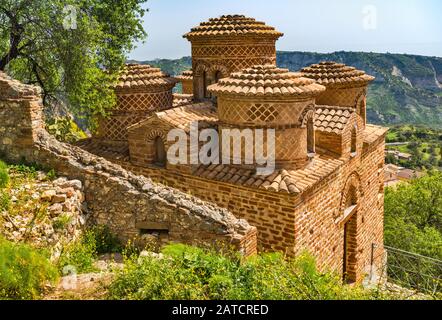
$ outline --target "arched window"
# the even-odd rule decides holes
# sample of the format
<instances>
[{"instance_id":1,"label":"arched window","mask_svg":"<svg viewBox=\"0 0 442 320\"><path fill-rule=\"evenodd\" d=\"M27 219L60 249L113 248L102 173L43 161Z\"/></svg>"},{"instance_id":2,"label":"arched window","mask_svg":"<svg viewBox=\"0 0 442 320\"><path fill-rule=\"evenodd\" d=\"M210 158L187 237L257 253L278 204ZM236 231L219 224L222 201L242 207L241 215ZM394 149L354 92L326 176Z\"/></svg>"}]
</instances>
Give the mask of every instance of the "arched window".
<instances>
[{"instance_id":1,"label":"arched window","mask_svg":"<svg viewBox=\"0 0 442 320\"><path fill-rule=\"evenodd\" d=\"M350 151L352 155L355 155L357 151L357 127L356 125L352 128L351 137L351 151Z\"/></svg>"},{"instance_id":2,"label":"arched window","mask_svg":"<svg viewBox=\"0 0 442 320\"><path fill-rule=\"evenodd\" d=\"M167 154L166 152L164 143L161 137L157 136L154 141L155 154L154 161L156 165L163 167L165 167L167 158Z\"/></svg>"},{"instance_id":3,"label":"arched window","mask_svg":"<svg viewBox=\"0 0 442 320\"><path fill-rule=\"evenodd\" d=\"M366 123L366 99L367 98L363 97L359 100L358 107L358 112L361 117L365 126Z\"/></svg>"},{"instance_id":4,"label":"arched window","mask_svg":"<svg viewBox=\"0 0 442 320\"><path fill-rule=\"evenodd\" d=\"M222 77L222 73L220 71L216 71L215 73L215 77L214 78L215 82L213 83L218 83L218 82Z\"/></svg>"},{"instance_id":5,"label":"arched window","mask_svg":"<svg viewBox=\"0 0 442 320\"><path fill-rule=\"evenodd\" d=\"M315 137L314 124L313 117L310 117L307 122L307 153L310 155L314 155L315 153Z\"/></svg>"},{"instance_id":6,"label":"arched window","mask_svg":"<svg viewBox=\"0 0 442 320\"><path fill-rule=\"evenodd\" d=\"M205 98L209 98L207 87L210 85L208 77L208 74L205 70L203 73L203 97Z\"/></svg>"}]
</instances>

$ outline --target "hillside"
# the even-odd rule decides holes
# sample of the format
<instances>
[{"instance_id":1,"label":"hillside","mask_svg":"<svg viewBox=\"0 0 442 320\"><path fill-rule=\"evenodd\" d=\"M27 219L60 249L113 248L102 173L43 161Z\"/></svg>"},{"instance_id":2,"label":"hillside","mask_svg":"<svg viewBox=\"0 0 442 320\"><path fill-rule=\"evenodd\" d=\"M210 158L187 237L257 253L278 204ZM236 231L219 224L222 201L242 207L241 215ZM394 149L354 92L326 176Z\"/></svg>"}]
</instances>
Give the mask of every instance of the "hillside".
<instances>
[{"instance_id":1,"label":"hillside","mask_svg":"<svg viewBox=\"0 0 442 320\"><path fill-rule=\"evenodd\" d=\"M354 66L376 76L376 80L370 87L368 99L368 119L371 123L384 124L423 124L437 128L442 128L442 58L396 54L388 54L349 52L338 52L326 54L303 52L278 52L278 66L296 71L310 64L326 60L332 60ZM160 67L171 74L178 74L191 66L191 57L185 57L177 60L169 60L165 59L141 62Z\"/></svg>"}]
</instances>

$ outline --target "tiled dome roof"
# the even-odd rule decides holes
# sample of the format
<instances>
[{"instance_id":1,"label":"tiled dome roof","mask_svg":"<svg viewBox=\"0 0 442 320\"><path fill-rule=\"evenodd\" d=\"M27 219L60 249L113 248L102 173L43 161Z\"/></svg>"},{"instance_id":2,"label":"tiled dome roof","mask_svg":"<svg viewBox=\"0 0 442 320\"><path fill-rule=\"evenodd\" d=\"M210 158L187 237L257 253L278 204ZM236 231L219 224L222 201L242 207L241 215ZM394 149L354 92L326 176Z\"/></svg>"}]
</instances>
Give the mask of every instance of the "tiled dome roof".
<instances>
[{"instance_id":1,"label":"tiled dome roof","mask_svg":"<svg viewBox=\"0 0 442 320\"><path fill-rule=\"evenodd\" d=\"M181 80L192 80L193 78L193 71L191 70L187 70L183 72L182 73L182 74L178 76L175 77L176 79Z\"/></svg>"},{"instance_id":2,"label":"tiled dome roof","mask_svg":"<svg viewBox=\"0 0 442 320\"><path fill-rule=\"evenodd\" d=\"M257 21L255 19L246 17L243 15L224 15L219 18L212 18L196 27L190 30L192 31L182 36L189 39L197 37L212 36L230 36L253 35L268 36L276 38L283 36L283 33L278 32L274 27L268 26L263 22Z\"/></svg>"},{"instance_id":3,"label":"tiled dome roof","mask_svg":"<svg viewBox=\"0 0 442 320\"><path fill-rule=\"evenodd\" d=\"M281 69L271 65L259 65L236 73L232 73L230 77L222 79L219 82L208 87L209 91L218 94L230 94L246 96L310 96L318 94L326 89L313 80L305 78L299 73L290 72L286 69Z\"/></svg>"},{"instance_id":4,"label":"tiled dome roof","mask_svg":"<svg viewBox=\"0 0 442 320\"><path fill-rule=\"evenodd\" d=\"M115 87L117 90L128 89L137 89L146 87L157 86L173 86L176 82L176 80L172 78L167 74L163 73L160 68L155 68L149 65L131 64L127 64L119 76L118 82Z\"/></svg>"},{"instance_id":5,"label":"tiled dome roof","mask_svg":"<svg viewBox=\"0 0 442 320\"><path fill-rule=\"evenodd\" d=\"M367 83L375 79L373 76L367 75L364 71L358 70L356 68L348 66L347 65L329 61L327 62L322 62L318 64L314 64L301 70L302 76L316 80L318 83L328 87L345 85L352 84L362 84Z\"/></svg>"}]
</instances>

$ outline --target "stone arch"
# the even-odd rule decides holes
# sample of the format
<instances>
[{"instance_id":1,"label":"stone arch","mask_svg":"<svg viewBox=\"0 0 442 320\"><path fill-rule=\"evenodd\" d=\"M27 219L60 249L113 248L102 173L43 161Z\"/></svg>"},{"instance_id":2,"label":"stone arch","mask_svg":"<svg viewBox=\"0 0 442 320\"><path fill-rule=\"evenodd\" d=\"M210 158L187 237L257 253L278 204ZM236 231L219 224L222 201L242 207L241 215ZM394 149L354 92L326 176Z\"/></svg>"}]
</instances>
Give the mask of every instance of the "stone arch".
<instances>
[{"instance_id":1,"label":"stone arch","mask_svg":"<svg viewBox=\"0 0 442 320\"><path fill-rule=\"evenodd\" d=\"M229 77L230 73L228 68L226 66L219 64L215 64L210 67L213 77L213 78L216 82L216 73L219 72L221 77L222 78Z\"/></svg>"},{"instance_id":2,"label":"stone arch","mask_svg":"<svg viewBox=\"0 0 442 320\"><path fill-rule=\"evenodd\" d=\"M340 212L343 213L347 207L350 202L354 203L357 205L360 201L361 197L363 196L363 192L361 184L361 180L359 174L356 172L352 172L347 179L341 195Z\"/></svg>"},{"instance_id":3,"label":"stone arch","mask_svg":"<svg viewBox=\"0 0 442 320\"><path fill-rule=\"evenodd\" d=\"M211 70L209 66L203 63L197 65L195 69L194 78L194 91L195 99L198 100L206 99L208 97L207 86L210 85Z\"/></svg>"},{"instance_id":4,"label":"stone arch","mask_svg":"<svg viewBox=\"0 0 442 320\"><path fill-rule=\"evenodd\" d=\"M357 115L358 114L362 119L365 126L366 123L366 90L364 90L356 99L355 106Z\"/></svg>"},{"instance_id":5,"label":"stone arch","mask_svg":"<svg viewBox=\"0 0 442 320\"><path fill-rule=\"evenodd\" d=\"M164 131L153 129L155 130L148 131L147 136L146 134L146 139L149 143L150 142L154 141L157 137L162 137L160 138L164 141L162 142L166 142L166 135Z\"/></svg>"},{"instance_id":6,"label":"stone arch","mask_svg":"<svg viewBox=\"0 0 442 320\"><path fill-rule=\"evenodd\" d=\"M342 267L343 281L349 283L357 282L358 264L358 234L359 224L358 217L359 219L358 209L362 194L360 176L355 172L350 175L347 180L342 193L341 206L341 211L342 215L340 223L343 233L342 260Z\"/></svg>"},{"instance_id":7,"label":"stone arch","mask_svg":"<svg viewBox=\"0 0 442 320\"><path fill-rule=\"evenodd\" d=\"M301 114L298 121L300 123L301 127L302 128L306 128L309 120L313 121L314 124L315 116L315 107L312 103L311 105L309 105L305 108L304 109Z\"/></svg>"}]
</instances>

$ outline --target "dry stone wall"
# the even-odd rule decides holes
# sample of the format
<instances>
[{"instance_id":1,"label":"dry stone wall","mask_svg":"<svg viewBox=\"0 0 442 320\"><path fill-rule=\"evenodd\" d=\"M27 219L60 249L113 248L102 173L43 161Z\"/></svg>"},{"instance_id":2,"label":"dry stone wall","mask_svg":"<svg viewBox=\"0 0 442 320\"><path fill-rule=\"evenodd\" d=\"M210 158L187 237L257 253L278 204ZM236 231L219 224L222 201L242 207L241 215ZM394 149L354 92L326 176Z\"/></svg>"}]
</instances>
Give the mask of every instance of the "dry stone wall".
<instances>
[{"instance_id":1,"label":"dry stone wall","mask_svg":"<svg viewBox=\"0 0 442 320\"><path fill-rule=\"evenodd\" d=\"M174 189L154 183L148 178L136 175L125 170L120 166L93 155L77 147L59 142L45 131L42 116L42 106L38 88L21 84L0 73L0 155L10 161L25 161L42 165L56 170L59 175L80 180L83 184L88 210L95 223L108 225L123 241L138 236L147 238L154 237L161 242L179 242L198 245L205 245L217 243L224 245L233 245L245 255L250 255L256 253L256 228L250 225L245 220L237 219L231 212Z\"/></svg>"}]
</instances>

